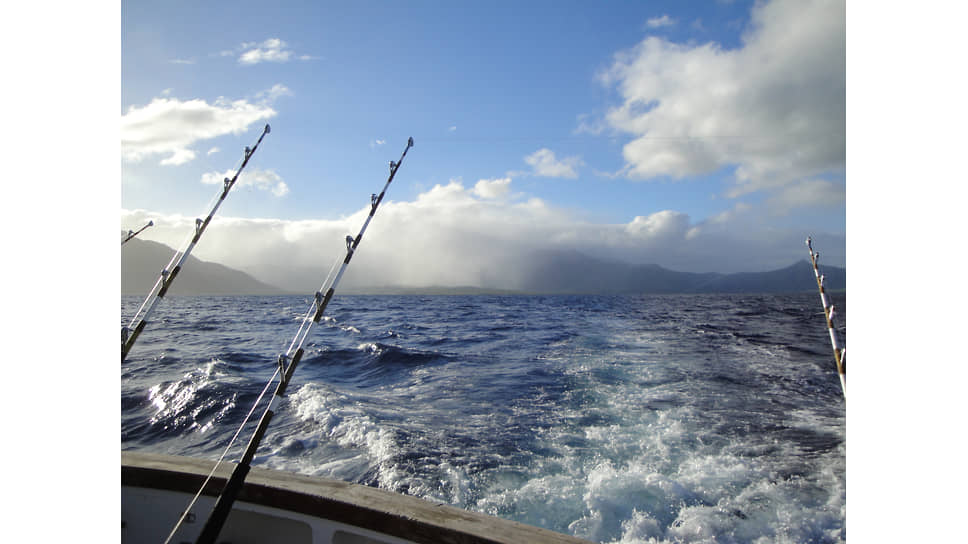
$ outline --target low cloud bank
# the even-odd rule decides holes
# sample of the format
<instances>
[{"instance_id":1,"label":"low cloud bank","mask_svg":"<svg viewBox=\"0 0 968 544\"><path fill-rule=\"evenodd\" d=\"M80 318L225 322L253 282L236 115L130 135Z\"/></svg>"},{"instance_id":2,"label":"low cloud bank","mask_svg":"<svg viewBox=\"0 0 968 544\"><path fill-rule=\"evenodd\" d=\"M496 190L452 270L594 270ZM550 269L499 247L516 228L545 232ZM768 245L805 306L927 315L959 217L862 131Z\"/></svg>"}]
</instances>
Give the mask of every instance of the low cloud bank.
<instances>
[{"instance_id":1,"label":"low cloud bank","mask_svg":"<svg viewBox=\"0 0 968 544\"><path fill-rule=\"evenodd\" d=\"M707 220L696 223L687 215L670 209L641 215L623 224L593 224L538 199L513 193L510 178L479 181L469 188L457 181L433 187L410 202L385 201L368 229L343 284L347 287L386 286L472 286L513 289L519 286L531 260L549 252L577 252L600 259L637 264L653 263L676 270L698 272L765 271L784 267L806 257L803 232L766 228L750 206L740 206ZM342 218L311 220L252 219L217 216L192 254L244 271L265 282L296 292L309 292L319 288L332 266L345 255L345 236L357 234L369 211L368 207ZM135 228L152 219L156 225L141 236L178 248L183 245L193 232L195 217L155 214L145 210L121 210L121 229ZM844 265L845 241L843 236L812 233L816 247L823 247L827 264Z\"/></svg>"}]
</instances>

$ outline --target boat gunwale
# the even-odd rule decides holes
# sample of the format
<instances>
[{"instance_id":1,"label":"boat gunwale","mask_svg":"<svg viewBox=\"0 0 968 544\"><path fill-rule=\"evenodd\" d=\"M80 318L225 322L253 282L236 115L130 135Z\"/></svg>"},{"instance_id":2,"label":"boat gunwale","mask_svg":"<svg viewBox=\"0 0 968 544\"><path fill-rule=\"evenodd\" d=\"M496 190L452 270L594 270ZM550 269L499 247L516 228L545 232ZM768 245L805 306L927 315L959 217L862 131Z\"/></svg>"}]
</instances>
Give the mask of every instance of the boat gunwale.
<instances>
[{"instance_id":1,"label":"boat gunwale","mask_svg":"<svg viewBox=\"0 0 968 544\"><path fill-rule=\"evenodd\" d=\"M540 544L576 544L588 541L546 529L376 488L325 478L256 467L252 468L238 497L239 501L324 519L408 540L429 544L443 542L474 544L507 544L525 542ZM202 485L215 463L211 460L122 450L121 469L122 486L164 490L194 494ZM202 491L205 496L216 497L220 492L235 464L223 462Z\"/></svg>"}]
</instances>

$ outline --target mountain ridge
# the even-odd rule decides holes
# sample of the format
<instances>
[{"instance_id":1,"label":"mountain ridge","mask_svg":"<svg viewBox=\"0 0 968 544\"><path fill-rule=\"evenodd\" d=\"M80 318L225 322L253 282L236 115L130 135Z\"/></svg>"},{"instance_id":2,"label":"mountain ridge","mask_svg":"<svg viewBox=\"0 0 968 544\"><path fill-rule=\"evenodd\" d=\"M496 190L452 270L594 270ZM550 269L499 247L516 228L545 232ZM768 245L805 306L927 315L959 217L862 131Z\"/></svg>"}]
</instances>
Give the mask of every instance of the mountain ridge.
<instances>
[{"instance_id":1,"label":"mountain ridge","mask_svg":"<svg viewBox=\"0 0 968 544\"><path fill-rule=\"evenodd\" d=\"M573 252L549 252L534 260L523 283L523 290L529 291L582 294L589 293L613 294L736 293L773 293L813 291L817 288L812 266L805 258L783 268L762 272L725 273L709 272L699 273L674 271L655 264L632 264L604 261ZM833 291L846 289L846 269L823 265L822 272L826 277L826 289Z\"/></svg>"},{"instance_id":2,"label":"mountain ridge","mask_svg":"<svg viewBox=\"0 0 968 544\"><path fill-rule=\"evenodd\" d=\"M709 272L702 273L674 271L655 264L633 264L600 260L575 251L545 251L536 253L526 262L521 262L503 285L420 286L402 285L379 285L350 287L340 290L346 294L674 294L729 293L781 293L815 291L817 287L811 263L804 259L780 269L762 272L725 273ZM313 290L288 290L262 281L249 274L217 263L203 261L190 256L169 292L174 295L266 295L305 294ZM133 239L122 248L121 294L146 294L157 280L161 270L171 259L174 249L157 242ZM827 289L833 291L846 290L846 269L823 265Z\"/></svg>"},{"instance_id":3,"label":"mountain ridge","mask_svg":"<svg viewBox=\"0 0 968 544\"><path fill-rule=\"evenodd\" d=\"M172 295L232 295L236 294L269 295L293 294L280 288L265 283L244 272L230 268L218 263L203 261L190 254L168 292ZM121 295L145 295L153 288L163 269L171 260L175 250L168 246L157 242L133 238L121 248Z\"/></svg>"}]
</instances>

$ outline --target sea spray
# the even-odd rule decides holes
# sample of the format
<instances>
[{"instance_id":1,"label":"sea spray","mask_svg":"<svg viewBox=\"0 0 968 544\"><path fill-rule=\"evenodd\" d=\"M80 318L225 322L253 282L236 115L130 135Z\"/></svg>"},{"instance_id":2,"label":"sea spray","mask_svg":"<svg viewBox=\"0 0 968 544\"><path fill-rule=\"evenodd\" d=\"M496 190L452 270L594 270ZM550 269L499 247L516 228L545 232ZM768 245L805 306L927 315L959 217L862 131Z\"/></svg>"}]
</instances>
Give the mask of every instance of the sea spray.
<instances>
[{"instance_id":1,"label":"sea spray","mask_svg":"<svg viewBox=\"0 0 968 544\"><path fill-rule=\"evenodd\" d=\"M844 401L837 375L830 370L829 339L817 322L816 293L798 295L727 295L592 297L335 297L331 307L341 326L319 327L309 341L310 348L258 460L258 465L371 485L604 542L843 542L846 537L846 454ZM122 448L214 457L246 407L272 371L273 344L261 340L290 334L291 322L267 317L301 304L305 297L175 297L163 308L157 332L162 342L144 342L122 369ZM148 392L183 383L185 403L160 415ZM218 424L200 432L212 415L197 419L196 410L214 399L227 409ZM240 310L232 322L210 320L227 301ZM186 376L202 380L214 358L213 381L192 390ZM186 322L214 322L210 331L189 331L177 325ZM512 325L489 326L492 316L517 316ZM832 294L836 307L846 309L843 294ZM130 297L122 299L122 311L140 302ZM366 311L349 313L365 301Z\"/></svg>"}]
</instances>

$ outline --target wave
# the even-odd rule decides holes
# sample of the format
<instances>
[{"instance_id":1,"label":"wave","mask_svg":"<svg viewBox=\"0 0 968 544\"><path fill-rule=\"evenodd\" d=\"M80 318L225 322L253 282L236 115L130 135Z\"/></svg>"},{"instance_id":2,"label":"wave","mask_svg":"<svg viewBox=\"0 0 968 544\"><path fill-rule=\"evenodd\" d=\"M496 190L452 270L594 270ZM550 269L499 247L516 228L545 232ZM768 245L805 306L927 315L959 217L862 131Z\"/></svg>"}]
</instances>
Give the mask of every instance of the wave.
<instances>
[{"instance_id":1,"label":"wave","mask_svg":"<svg viewBox=\"0 0 968 544\"><path fill-rule=\"evenodd\" d=\"M845 541L845 422L843 399L815 293L803 296L493 297L335 297L325 324L312 330L303 360L255 460L259 465L377 486L608 543L733 541L834 542ZM163 322L152 324L122 366L122 447L217 457L274 369L279 349L291 339L305 297L240 298L216 304L188 297L170 301ZM245 318L229 324L216 318L231 305ZM177 326L178 322L210 322L216 328L202 331ZM122 313L133 311L122 299Z\"/></svg>"}]
</instances>

